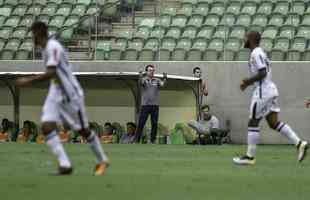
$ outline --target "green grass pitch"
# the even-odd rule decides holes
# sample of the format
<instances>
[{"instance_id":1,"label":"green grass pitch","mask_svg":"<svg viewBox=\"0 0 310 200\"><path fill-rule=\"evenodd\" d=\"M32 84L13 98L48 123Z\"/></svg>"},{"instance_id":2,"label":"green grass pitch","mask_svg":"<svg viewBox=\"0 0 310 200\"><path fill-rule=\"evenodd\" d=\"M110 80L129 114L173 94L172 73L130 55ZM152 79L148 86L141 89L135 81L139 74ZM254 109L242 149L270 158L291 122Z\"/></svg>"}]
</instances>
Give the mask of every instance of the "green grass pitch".
<instances>
[{"instance_id":1,"label":"green grass pitch","mask_svg":"<svg viewBox=\"0 0 310 200\"><path fill-rule=\"evenodd\" d=\"M103 145L111 160L111 167L105 177L96 177L92 176L95 160L87 145L70 144L65 146L75 168L73 176L61 177L48 175L56 170L56 163L45 145L27 144L0 144L0 200L98 200L102 199L109 200L210 200L241 200L245 199L258 200L298 200L309 199L310 191L310 157L301 164L296 162L296 149L291 146L259 146L257 164L249 167L243 166L236 166L232 164L232 157L245 151L245 146L234 145L212 146L166 145Z\"/></svg>"}]
</instances>

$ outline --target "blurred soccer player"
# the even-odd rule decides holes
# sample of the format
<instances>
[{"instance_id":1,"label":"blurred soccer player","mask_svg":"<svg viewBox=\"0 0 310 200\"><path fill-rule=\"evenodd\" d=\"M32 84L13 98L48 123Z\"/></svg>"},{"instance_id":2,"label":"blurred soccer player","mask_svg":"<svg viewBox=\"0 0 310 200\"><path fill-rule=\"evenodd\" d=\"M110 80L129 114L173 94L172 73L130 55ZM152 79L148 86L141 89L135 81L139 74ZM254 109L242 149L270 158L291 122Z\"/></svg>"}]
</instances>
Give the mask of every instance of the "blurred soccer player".
<instances>
[{"instance_id":1,"label":"blurred soccer player","mask_svg":"<svg viewBox=\"0 0 310 200\"><path fill-rule=\"evenodd\" d=\"M271 76L271 71L270 62L262 48L259 46L261 38L260 34L257 32L250 32L246 37L245 48L249 48L251 52L249 63L250 78L245 79L241 81L240 88L243 92L249 85L254 85L250 109L250 118L248 124L248 147L246 155L234 158L233 162L237 164L255 164L256 146L259 142L260 134L259 124L262 118L265 117L268 123L269 127L279 132L289 140L292 144L296 145L298 152L298 161L301 162L305 158L308 147L308 142L302 141L289 125L283 122L279 121L278 116L280 109L278 103L278 90L276 86L272 81Z\"/></svg>"},{"instance_id":2,"label":"blurred soccer player","mask_svg":"<svg viewBox=\"0 0 310 200\"><path fill-rule=\"evenodd\" d=\"M42 49L42 55L46 69L44 74L35 76L19 78L16 82L17 85L22 86L28 85L32 83L50 80L49 91L44 103L42 117L41 116L42 126L42 131L46 138L46 142L53 154L57 157L59 166L58 170L58 174L61 175L71 174L73 170L71 163L64 149L57 132L57 123L66 123L74 130L79 132L88 142L92 150L95 154L98 162L95 169L95 175L103 175L105 172L109 164L108 159L103 150L96 134L90 131L88 121L85 110L84 99L84 93L77 79L72 73L71 65L69 63L67 54L61 44L55 39L51 37L48 37L48 28L46 24L42 22L34 22L31 28L34 42L34 44Z\"/></svg>"}]
</instances>

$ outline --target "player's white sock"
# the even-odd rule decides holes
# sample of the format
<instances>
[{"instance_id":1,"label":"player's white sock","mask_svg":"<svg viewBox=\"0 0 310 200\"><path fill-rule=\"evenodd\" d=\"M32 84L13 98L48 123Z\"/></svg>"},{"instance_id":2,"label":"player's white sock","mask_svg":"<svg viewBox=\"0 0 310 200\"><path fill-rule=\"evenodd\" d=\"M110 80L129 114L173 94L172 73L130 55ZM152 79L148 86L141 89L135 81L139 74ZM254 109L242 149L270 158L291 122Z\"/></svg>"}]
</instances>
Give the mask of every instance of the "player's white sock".
<instances>
[{"instance_id":1,"label":"player's white sock","mask_svg":"<svg viewBox=\"0 0 310 200\"><path fill-rule=\"evenodd\" d=\"M259 127L248 127L248 135L247 142L248 140L247 156L251 157L255 157L256 153L256 147L259 142L260 136L260 131Z\"/></svg>"},{"instance_id":2,"label":"player's white sock","mask_svg":"<svg viewBox=\"0 0 310 200\"><path fill-rule=\"evenodd\" d=\"M289 125L282 122L279 122L276 127L276 130L280 132L283 136L287 137L289 141L293 144L297 145L300 141L300 139L297 135L291 128Z\"/></svg>"},{"instance_id":3,"label":"player's white sock","mask_svg":"<svg viewBox=\"0 0 310 200\"><path fill-rule=\"evenodd\" d=\"M71 167L71 164L69 159L65 151L58 135L57 134L56 130L53 131L47 135L46 139L46 143L50 148L53 154L56 155L60 166L63 167Z\"/></svg>"},{"instance_id":4,"label":"player's white sock","mask_svg":"<svg viewBox=\"0 0 310 200\"><path fill-rule=\"evenodd\" d=\"M91 132L91 135L87 138L87 142L88 141L93 152L95 153L98 163L105 162L109 161L108 160L108 159L102 147L99 139L97 135L93 132Z\"/></svg>"}]
</instances>

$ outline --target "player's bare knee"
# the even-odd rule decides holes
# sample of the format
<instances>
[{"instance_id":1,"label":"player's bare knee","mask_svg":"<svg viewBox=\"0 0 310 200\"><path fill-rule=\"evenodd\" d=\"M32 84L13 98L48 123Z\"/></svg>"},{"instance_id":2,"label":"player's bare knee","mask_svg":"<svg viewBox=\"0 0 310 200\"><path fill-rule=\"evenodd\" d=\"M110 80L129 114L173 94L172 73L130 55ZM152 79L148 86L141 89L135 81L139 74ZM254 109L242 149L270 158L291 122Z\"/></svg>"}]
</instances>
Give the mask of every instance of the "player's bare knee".
<instances>
[{"instance_id":1,"label":"player's bare knee","mask_svg":"<svg viewBox=\"0 0 310 200\"><path fill-rule=\"evenodd\" d=\"M55 122L44 122L42 125L42 133L45 135L47 135L53 131L56 130L57 126Z\"/></svg>"}]
</instances>

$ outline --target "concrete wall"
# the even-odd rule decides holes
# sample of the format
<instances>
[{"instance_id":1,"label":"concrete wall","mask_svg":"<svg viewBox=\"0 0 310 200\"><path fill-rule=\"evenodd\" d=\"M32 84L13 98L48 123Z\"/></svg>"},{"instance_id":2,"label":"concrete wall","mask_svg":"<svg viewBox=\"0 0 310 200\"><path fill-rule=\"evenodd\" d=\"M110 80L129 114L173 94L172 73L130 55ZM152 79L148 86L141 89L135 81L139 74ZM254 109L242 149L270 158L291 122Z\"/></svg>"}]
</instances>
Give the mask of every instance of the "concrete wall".
<instances>
[{"instance_id":1,"label":"concrete wall","mask_svg":"<svg viewBox=\"0 0 310 200\"><path fill-rule=\"evenodd\" d=\"M209 85L209 93L208 102L211 106L212 112L216 115L223 121L229 119L232 123L232 138L235 143L242 143L246 141L249 100L250 93L249 90L243 93L239 89L239 84L240 80L248 75L247 62L156 62L157 70L158 73L166 72L170 74L183 75L191 75L193 67L198 66L202 68L204 77L208 79ZM310 68L309 63L299 62L276 62L272 64L273 74L273 80L278 86L280 94L281 119L291 125L298 134L305 138L310 140L310 126L308 122L310 118L310 112L304 108L304 100L310 96L310 92L308 88L310 81L308 77L310 73ZM104 121L112 116L119 121L127 121L133 119L133 110L132 103L129 99L123 102L115 101L120 96L128 96L128 92L117 89L109 90L107 85L104 90L99 90L88 87L88 83L83 84L87 94L88 111L91 120ZM162 108L161 117L160 121L165 124L171 127L173 122L180 121L186 121L194 116L194 100L190 91L186 89L184 92L176 91L163 91L161 100ZM124 71L122 72L136 71L142 68L147 63L139 62L75 62L74 65L74 71ZM4 61L0 63L0 71L33 71L43 71L44 69L40 62L25 61L15 62L6 62ZM29 115L34 119L38 119L40 108L45 91L41 89L36 88L34 92L21 91L30 99L34 98L33 94L38 95L34 99L41 99L36 106L23 105L22 112L27 113L25 117ZM1 97L0 104L0 117L5 116L11 117L11 100L6 89L1 85L0 93ZM267 128L266 123L262 122L262 143L286 143L286 140L279 136L279 134ZM92 101L97 98L101 98L104 103L100 104ZM111 98L105 101L105 97ZM105 113L109 113L107 118Z\"/></svg>"}]
</instances>

